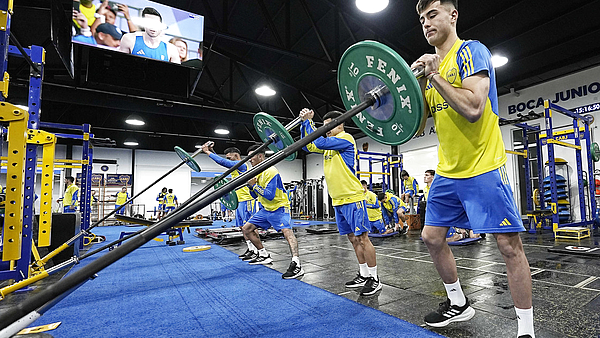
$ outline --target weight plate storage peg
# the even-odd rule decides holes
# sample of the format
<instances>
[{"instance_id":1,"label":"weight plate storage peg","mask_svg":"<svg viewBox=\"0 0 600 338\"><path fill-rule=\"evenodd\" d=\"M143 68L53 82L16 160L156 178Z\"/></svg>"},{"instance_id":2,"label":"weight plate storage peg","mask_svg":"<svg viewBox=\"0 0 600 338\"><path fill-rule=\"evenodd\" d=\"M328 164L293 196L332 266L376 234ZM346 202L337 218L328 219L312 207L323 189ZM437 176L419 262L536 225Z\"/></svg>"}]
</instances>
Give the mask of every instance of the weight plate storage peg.
<instances>
[{"instance_id":1,"label":"weight plate storage peg","mask_svg":"<svg viewBox=\"0 0 600 338\"><path fill-rule=\"evenodd\" d=\"M269 144L269 149L276 153L294 143L294 140L284 126L279 121L269 114L260 112L255 114L253 119L253 123L259 136L263 142L268 142L272 136L274 141ZM296 151L284 159L292 162L296 157Z\"/></svg>"},{"instance_id":2,"label":"weight plate storage peg","mask_svg":"<svg viewBox=\"0 0 600 338\"><path fill-rule=\"evenodd\" d=\"M183 161L193 170L197 172L201 172L201 169L197 162L191 157L191 155L181 148L175 145L174 149L177 154L180 158Z\"/></svg>"},{"instance_id":3,"label":"weight plate storage peg","mask_svg":"<svg viewBox=\"0 0 600 338\"><path fill-rule=\"evenodd\" d=\"M384 86L383 95L377 95L378 102L373 106L364 110L353 117L354 123L368 136L379 142L390 145L399 145L405 143L423 131L427 118L423 111L423 102L421 90L413 71L398 53L384 44L374 41L361 41L349 47L344 53L338 66L338 85L341 97L346 109L350 109L361 103L369 92Z\"/></svg>"},{"instance_id":4,"label":"weight plate storage peg","mask_svg":"<svg viewBox=\"0 0 600 338\"><path fill-rule=\"evenodd\" d=\"M228 210L236 210L238 206L238 200L237 195L235 190L232 190L227 194L221 197L220 199L221 203L223 203ZM220 188L222 186L229 182L230 181L225 178L224 178L214 185L214 189L216 190Z\"/></svg>"}]
</instances>

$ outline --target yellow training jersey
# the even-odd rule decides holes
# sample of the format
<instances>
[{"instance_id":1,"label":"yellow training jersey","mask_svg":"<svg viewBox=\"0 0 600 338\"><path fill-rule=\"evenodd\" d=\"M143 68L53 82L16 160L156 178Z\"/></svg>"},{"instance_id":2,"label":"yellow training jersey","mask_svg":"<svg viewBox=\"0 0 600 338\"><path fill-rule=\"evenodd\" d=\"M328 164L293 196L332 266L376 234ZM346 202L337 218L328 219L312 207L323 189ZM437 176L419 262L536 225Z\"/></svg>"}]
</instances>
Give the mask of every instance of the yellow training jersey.
<instances>
[{"instance_id":1,"label":"yellow training jersey","mask_svg":"<svg viewBox=\"0 0 600 338\"><path fill-rule=\"evenodd\" d=\"M412 190L415 194L417 191L418 193L419 187L417 180L413 177L408 177L407 179L403 181L404 191Z\"/></svg>"},{"instance_id":2,"label":"yellow training jersey","mask_svg":"<svg viewBox=\"0 0 600 338\"><path fill-rule=\"evenodd\" d=\"M79 12L80 12L85 15L89 27L91 27L94 22L96 19L94 15L95 15L96 11L96 7L93 5L89 8L82 5L80 5L79 8ZM78 28L81 28L79 24L74 20L73 20Z\"/></svg>"},{"instance_id":3,"label":"yellow training jersey","mask_svg":"<svg viewBox=\"0 0 600 338\"><path fill-rule=\"evenodd\" d=\"M324 174L327 184L329 194L332 199L332 206L338 206L364 200L364 193L362 185L356 175L356 165L357 151L354 138L346 132L342 132L337 135L325 138L320 137L302 149L311 152L323 153L324 157ZM312 120L305 120L301 127L301 132L302 138L315 130Z\"/></svg>"},{"instance_id":4,"label":"yellow training jersey","mask_svg":"<svg viewBox=\"0 0 600 338\"><path fill-rule=\"evenodd\" d=\"M73 183L66 189L63 200L63 206L72 206L70 205L76 206L78 201L78 197L79 187Z\"/></svg>"},{"instance_id":5,"label":"yellow training jersey","mask_svg":"<svg viewBox=\"0 0 600 338\"><path fill-rule=\"evenodd\" d=\"M174 194L170 193L169 193L165 195L165 201L166 207L175 207L176 205L177 198Z\"/></svg>"},{"instance_id":6,"label":"yellow training jersey","mask_svg":"<svg viewBox=\"0 0 600 338\"><path fill-rule=\"evenodd\" d=\"M380 219L382 219L382 213L380 205L378 200L376 194L371 191L367 190L365 194L365 198L367 210L369 221L376 221Z\"/></svg>"},{"instance_id":7,"label":"yellow training jersey","mask_svg":"<svg viewBox=\"0 0 600 338\"><path fill-rule=\"evenodd\" d=\"M424 196L425 201L427 201L428 196L430 188L428 185L426 185L423 190Z\"/></svg>"},{"instance_id":8,"label":"yellow training jersey","mask_svg":"<svg viewBox=\"0 0 600 338\"><path fill-rule=\"evenodd\" d=\"M209 157L218 164L225 167L230 168L236 165L240 161L235 161L229 160L218 155L210 152ZM251 195L248 187L245 186L235 191L239 202L247 201L255 199ZM232 178L234 179L244 173L248 168L246 164L242 164L240 167L231 173Z\"/></svg>"},{"instance_id":9,"label":"yellow training jersey","mask_svg":"<svg viewBox=\"0 0 600 338\"><path fill-rule=\"evenodd\" d=\"M115 204L118 205L124 205L128 198L128 193L126 192L118 192L116 196L116 200Z\"/></svg>"},{"instance_id":10,"label":"yellow training jersey","mask_svg":"<svg viewBox=\"0 0 600 338\"><path fill-rule=\"evenodd\" d=\"M390 192L386 192L385 195L386 196L385 201L382 202L382 206L391 213L393 213L400 208L402 208L406 211L407 207L406 203L403 201L397 196Z\"/></svg>"},{"instance_id":11,"label":"yellow training jersey","mask_svg":"<svg viewBox=\"0 0 600 338\"><path fill-rule=\"evenodd\" d=\"M257 183L252 187L252 192L258 195L258 202L268 211L274 211L282 207L289 208L290 204L287 194L278 171L275 167L270 167L257 176Z\"/></svg>"},{"instance_id":12,"label":"yellow training jersey","mask_svg":"<svg viewBox=\"0 0 600 338\"><path fill-rule=\"evenodd\" d=\"M158 195L157 200L159 203L159 205L161 205L165 204L165 199L166 193L160 192Z\"/></svg>"},{"instance_id":13,"label":"yellow training jersey","mask_svg":"<svg viewBox=\"0 0 600 338\"><path fill-rule=\"evenodd\" d=\"M454 87L462 88L462 81L469 76L485 71L490 79L490 87L483 114L477 122L471 123L455 111L429 82L426 88L425 97L434 121L439 143L438 152L439 162L436 172L445 177L454 178L468 178L492 171L504 165L506 161L505 150L499 126L498 105L497 93L494 70L491 63L491 55L487 48L478 41L465 41L458 39L441 62L439 69L440 75Z\"/></svg>"}]
</instances>

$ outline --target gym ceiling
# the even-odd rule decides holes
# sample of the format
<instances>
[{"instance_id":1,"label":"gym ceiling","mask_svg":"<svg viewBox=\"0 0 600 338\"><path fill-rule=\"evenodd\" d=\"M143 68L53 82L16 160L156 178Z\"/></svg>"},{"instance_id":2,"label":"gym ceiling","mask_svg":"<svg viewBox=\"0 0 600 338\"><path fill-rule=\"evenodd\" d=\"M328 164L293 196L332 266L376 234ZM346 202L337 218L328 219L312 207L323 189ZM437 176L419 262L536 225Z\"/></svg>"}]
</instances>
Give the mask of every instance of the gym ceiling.
<instances>
[{"instance_id":1,"label":"gym ceiling","mask_svg":"<svg viewBox=\"0 0 600 338\"><path fill-rule=\"evenodd\" d=\"M138 149L171 150L176 145L193 152L195 145L212 139L217 142L216 151L220 152L230 146L236 146L244 151L259 139L252 124L252 117L256 112L263 111L275 116L284 124L292 120L302 107L313 107L319 117L331 110L342 108L336 81L337 63L344 50L357 41L369 39L379 41L393 48L410 64L421 55L434 52L424 39L415 9L416 0L392 0L385 11L375 14L361 13L350 0L160 0L164 4L202 15L205 19L204 47L204 67L195 90L190 95L142 90L131 85L126 88L90 83L85 66L94 53L82 46L75 46L75 74L72 80L59 59L50 39L50 16L48 0L15 0L11 29L24 47L34 44L46 47L47 53L41 117L42 121L75 124L90 123L96 137L113 139L122 148L124 139L134 137L139 143ZM505 55L509 60L505 66L496 69L499 94L504 94L595 66L600 63L600 20L594 19L593 13L600 13L600 1L580 0L522 0L468 1L459 1L458 33L461 38L481 40L493 53ZM25 104L29 68L22 59L11 58L9 62L10 83L9 102ZM162 69L159 76L164 78L162 85L171 88L182 81L188 81L190 90L198 73L191 72L189 79L173 76L171 71ZM277 95L267 98L257 96L253 89L267 82L277 91ZM143 127L133 127L123 121L134 113L147 122ZM231 133L224 137L213 133L216 126L225 126ZM348 126L351 133L358 137L364 136L355 126ZM65 9L69 11L71 1L63 0ZM291 135L298 137L300 133L296 129Z\"/></svg>"}]
</instances>

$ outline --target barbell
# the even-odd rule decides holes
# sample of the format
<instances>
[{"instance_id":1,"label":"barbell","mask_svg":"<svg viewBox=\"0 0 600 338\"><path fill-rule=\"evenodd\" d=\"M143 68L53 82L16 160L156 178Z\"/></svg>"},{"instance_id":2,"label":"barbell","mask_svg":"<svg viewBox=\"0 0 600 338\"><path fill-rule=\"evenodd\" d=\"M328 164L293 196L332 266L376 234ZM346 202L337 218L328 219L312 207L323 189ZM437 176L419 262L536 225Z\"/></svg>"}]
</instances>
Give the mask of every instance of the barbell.
<instances>
[{"instance_id":1,"label":"barbell","mask_svg":"<svg viewBox=\"0 0 600 338\"><path fill-rule=\"evenodd\" d=\"M325 134L330 130L356 116L357 125L368 135L383 143L392 144L403 144L423 128L422 96L416 78L423 75L423 70L413 71L398 54L385 45L371 41L364 41L351 46L344 54L338 68L338 82L344 103L349 110L301 139L285 147L269 158L197 201L191 198L170 214L127 242L53 284L51 287L42 290L0 315L0 335L11 333L1 329L20 330L17 321L26 317L38 316L56 303L51 301L62 299L66 293L77 287L100 271L151 240L164 231L242 185L252 178L296 152ZM342 71L354 74L347 80L341 75ZM360 52L363 57L353 56Z\"/></svg>"}]
</instances>

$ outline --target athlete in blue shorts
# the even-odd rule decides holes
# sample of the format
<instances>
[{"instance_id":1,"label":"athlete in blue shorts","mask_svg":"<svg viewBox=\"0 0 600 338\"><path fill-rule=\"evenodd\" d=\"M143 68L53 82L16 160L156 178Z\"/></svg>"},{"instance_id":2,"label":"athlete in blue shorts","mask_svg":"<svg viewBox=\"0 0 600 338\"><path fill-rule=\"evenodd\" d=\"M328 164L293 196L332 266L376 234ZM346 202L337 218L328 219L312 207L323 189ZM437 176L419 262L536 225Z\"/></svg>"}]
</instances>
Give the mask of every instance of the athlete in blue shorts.
<instances>
[{"instance_id":1,"label":"athlete in blue shorts","mask_svg":"<svg viewBox=\"0 0 600 338\"><path fill-rule=\"evenodd\" d=\"M400 197L406 203L410 203L410 198L414 196L419 191L419 187L418 182L414 177L410 176L406 170L402 170L400 176L403 183L404 190Z\"/></svg>"},{"instance_id":2,"label":"athlete in blue shorts","mask_svg":"<svg viewBox=\"0 0 600 338\"><path fill-rule=\"evenodd\" d=\"M253 254L249 264L268 264L272 262L270 255L263 246L256 231L257 227L266 230L272 227L277 231L283 234L289 245L292 256L292 260L287 271L281 277L287 279L295 278L303 275L304 271L300 263L298 249L297 241L291 226L290 207L289 200L280 175L276 168L272 166L247 182L251 194L259 200L263 207L253 215L243 227L242 229L246 237L250 239L254 245L258 250L258 254ZM250 159L252 166L256 166L265 160L265 155L264 150L256 154ZM259 148L258 144L247 149L249 154Z\"/></svg>"},{"instance_id":3,"label":"athlete in blue shorts","mask_svg":"<svg viewBox=\"0 0 600 338\"><path fill-rule=\"evenodd\" d=\"M534 337L531 280L531 273L519 234L524 228L517 209L504 165L507 159L499 125L497 89L490 51L479 41L465 41L457 38L456 27L458 17L457 0L419 0L417 10L425 37L429 44L435 47L435 54L424 54L411 67L424 67L425 76L419 80L426 104L426 113L432 114L439 143L438 152L439 162L427 201L426 224L422 234L435 266L445 285L448 298L438 309L425 317L425 323L435 327L447 326L450 322L469 320L475 313L461 289L454 257L445 239L449 226L471 229L476 233L493 233L506 264L508 281L518 320L518 338Z\"/></svg>"},{"instance_id":4,"label":"athlete in blue shorts","mask_svg":"<svg viewBox=\"0 0 600 338\"><path fill-rule=\"evenodd\" d=\"M384 223L391 226L394 231L399 231L402 235L408 233L408 225L406 225L406 218L405 214L407 210L407 206L402 200L392 193L388 191L379 193L377 197L379 201L381 201L383 216Z\"/></svg>"},{"instance_id":5,"label":"athlete in blue shorts","mask_svg":"<svg viewBox=\"0 0 600 338\"><path fill-rule=\"evenodd\" d=\"M235 218L237 227L243 227L253 214L256 212L255 207L255 198L251 194L248 187L243 187L235 191L238 199L238 206L236 210ZM226 168L234 167L237 163L241 161L241 152L238 148L232 147L225 149L225 158L222 157L214 153L212 149L214 142L210 141L202 145L201 149L205 153L216 163ZM258 250L246 236L244 236L247 246L247 248L245 252L238 256L241 260L248 261L252 259L252 253L256 254ZM248 170L247 164L242 164L240 167L231 173L232 179L236 178ZM224 215L227 211L222 210ZM222 219L225 220L225 215Z\"/></svg>"},{"instance_id":6,"label":"athlete in blue shorts","mask_svg":"<svg viewBox=\"0 0 600 338\"><path fill-rule=\"evenodd\" d=\"M324 154L324 174L335 211L336 221L340 235L347 235L354 248L359 264L359 272L355 278L344 285L350 288L361 288L361 295L372 295L382 288L377 272L376 257L375 249L368 236L370 226L365 201L364 192L360 182L356 176L356 166L357 150L354 138L344 131L344 124L340 124L327 133L327 138L320 137L303 148L307 151L320 153ZM301 127L301 137L305 137L316 129L312 120L314 113L311 109L305 108L299 113L303 120ZM340 112L333 111L325 114L323 123L328 124L334 118L341 116Z\"/></svg>"},{"instance_id":7,"label":"athlete in blue shorts","mask_svg":"<svg viewBox=\"0 0 600 338\"><path fill-rule=\"evenodd\" d=\"M367 212L370 225L370 232L373 233L386 234L391 233L395 230L391 229L387 230L383 221L382 214L382 210L379 202L374 192L368 190L368 185L365 180L361 180L361 184L362 184L365 195L365 205L367 209Z\"/></svg>"}]
</instances>

